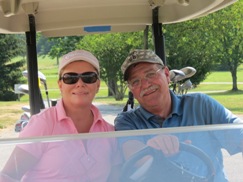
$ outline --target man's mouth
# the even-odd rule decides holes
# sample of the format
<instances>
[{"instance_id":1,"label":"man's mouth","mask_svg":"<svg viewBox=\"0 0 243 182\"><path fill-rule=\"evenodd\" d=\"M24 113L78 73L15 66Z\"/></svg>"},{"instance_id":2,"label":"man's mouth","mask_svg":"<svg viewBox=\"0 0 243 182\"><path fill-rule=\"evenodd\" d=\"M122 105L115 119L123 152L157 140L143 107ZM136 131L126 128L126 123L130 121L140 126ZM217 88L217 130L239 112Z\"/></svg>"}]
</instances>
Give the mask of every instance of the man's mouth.
<instances>
[{"instance_id":1,"label":"man's mouth","mask_svg":"<svg viewBox=\"0 0 243 182\"><path fill-rule=\"evenodd\" d=\"M140 96L140 97L147 96L155 92L158 88L158 87L154 85L141 91Z\"/></svg>"}]
</instances>

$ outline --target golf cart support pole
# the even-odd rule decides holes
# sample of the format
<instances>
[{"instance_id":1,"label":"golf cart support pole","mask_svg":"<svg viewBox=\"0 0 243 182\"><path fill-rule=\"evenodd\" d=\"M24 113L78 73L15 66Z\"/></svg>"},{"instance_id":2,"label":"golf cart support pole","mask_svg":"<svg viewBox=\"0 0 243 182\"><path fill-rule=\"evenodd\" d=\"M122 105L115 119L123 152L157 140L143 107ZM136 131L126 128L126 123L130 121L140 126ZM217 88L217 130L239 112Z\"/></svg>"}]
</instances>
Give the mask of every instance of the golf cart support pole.
<instances>
[{"instance_id":1,"label":"golf cart support pole","mask_svg":"<svg viewBox=\"0 0 243 182\"><path fill-rule=\"evenodd\" d=\"M162 30L162 23L159 23L159 7L155 7L153 10L153 20L152 29L154 45L155 49L155 53L161 58L164 63L164 65L166 65L166 61L165 48L165 43L164 36Z\"/></svg>"},{"instance_id":2,"label":"golf cart support pole","mask_svg":"<svg viewBox=\"0 0 243 182\"><path fill-rule=\"evenodd\" d=\"M153 19L152 28L153 37L155 52L162 60L164 64L165 65L166 65L166 61L165 48L164 38L162 30L162 23L159 23L159 16L158 18L159 12L159 7L157 7L152 10ZM129 91L129 98L124 108L123 109L124 112L129 110L129 106L132 110L134 106L134 99L133 95L131 91Z\"/></svg>"},{"instance_id":3,"label":"golf cart support pole","mask_svg":"<svg viewBox=\"0 0 243 182\"><path fill-rule=\"evenodd\" d=\"M44 108L44 107L41 103L41 97L38 80L38 67L37 60L36 41L36 36L35 19L34 15L30 14L29 16L28 14L29 20L29 28L30 28L28 32L26 32L26 36L27 54L27 60L28 78L29 93L30 111L31 115L38 113L39 113L42 108Z\"/></svg>"}]
</instances>

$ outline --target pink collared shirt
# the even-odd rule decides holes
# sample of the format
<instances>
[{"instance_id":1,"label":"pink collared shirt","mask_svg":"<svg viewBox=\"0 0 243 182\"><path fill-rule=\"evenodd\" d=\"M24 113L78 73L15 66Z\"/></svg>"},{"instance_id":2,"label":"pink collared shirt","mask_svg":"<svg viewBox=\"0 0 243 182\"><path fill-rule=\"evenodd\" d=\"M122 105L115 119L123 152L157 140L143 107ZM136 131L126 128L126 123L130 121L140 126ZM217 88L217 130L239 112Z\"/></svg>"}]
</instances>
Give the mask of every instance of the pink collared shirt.
<instances>
[{"instance_id":1,"label":"pink collared shirt","mask_svg":"<svg viewBox=\"0 0 243 182\"><path fill-rule=\"evenodd\" d=\"M112 166L118 165L121 161L121 159L116 139L112 138L100 138L96 139L89 139L85 141L79 140L72 140L56 142L39 143L18 145L23 149L27 151L40 160L35 167L27 172L22 179L22 181L35 182L43 181L54 182L85 182L87 181L104 182L108 179ZM32 116L30 121L23 131L20 133L20 137L29 137L44 136L70 134L78 134L78 133L70 117L67 117L61 99L55 107L47 109L36 115ZM90 132L101 132L114 131L114 127L103 119L98 109L92 104L92 110L94 117L94 122L90 129Z\"/></svg>"}]
</instances>

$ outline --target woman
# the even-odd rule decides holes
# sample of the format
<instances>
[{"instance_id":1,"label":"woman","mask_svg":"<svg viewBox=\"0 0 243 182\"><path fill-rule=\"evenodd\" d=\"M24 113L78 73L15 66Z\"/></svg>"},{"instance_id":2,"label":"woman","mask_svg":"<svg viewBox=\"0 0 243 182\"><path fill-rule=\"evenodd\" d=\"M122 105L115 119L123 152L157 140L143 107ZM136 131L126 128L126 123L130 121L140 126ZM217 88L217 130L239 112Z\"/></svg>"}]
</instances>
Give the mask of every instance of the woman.
<instances>
[{"instance_id":1,"label":"woman","mask_svg":"<svg viewBox=\"0 0 243 182\"><path fill-rule=\"evenodd\" d=\"M114 181L117 176L111 169L117 169L121 160L117 147L116 139L90 139L88 140L72 140L61 142L55 142L27 144L18 145L15 149L6 165L2 171L0 179L7 179L26 181L68 181ZM32 116L28 124L20 134L20 138L29 137L85 133L114 131L114 127L103 119L97 107L92 104L94 98L100 87L99 72L99 63L96 57L89 52L84 50L77 50L64 55L60 63L58 72L59 76L58 84L62 97L58 102L56 106L47 109L38 114Z\"/></svg>"}]
</instances>

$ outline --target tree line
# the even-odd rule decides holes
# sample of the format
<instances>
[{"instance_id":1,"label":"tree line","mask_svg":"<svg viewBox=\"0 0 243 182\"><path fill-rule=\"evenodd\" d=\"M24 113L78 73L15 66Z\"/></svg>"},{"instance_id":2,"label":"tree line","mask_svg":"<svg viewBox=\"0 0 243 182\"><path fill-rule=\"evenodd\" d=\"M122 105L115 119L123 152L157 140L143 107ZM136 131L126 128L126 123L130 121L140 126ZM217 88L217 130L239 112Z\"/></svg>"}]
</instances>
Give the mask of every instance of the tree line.
<instances>
[{"instance_id":1,"label":"tree line","mask_svg":"<svg viewBox=\"0 0 243 182\"><path fill-rule=\"evenodd\" d=\"M186 66L193 66L197 71L196 75L190 78L195 87L205 79L210 72L215 69L220 70L230 71L232 78L232 91L237 91L237 69L243 62L243 0L239 0L238 2L224 9L207 16L184 22L173 24L163 25L163 31L165 36L166 58L167 66L171 69L180 69ZM109 94L113 96L117 100L122 100L126 91L127 86L123 79L120 67L131 49L146 48L153 49L153 37L151 31L151 27L147 27L144 31L137 32L121 33L94 34L90 35L48 38L37 33L37 52L39 56L49 56L55 60L58 65L59 58L68 52L77 49L85 49L91 51L100 60L101 70L101 78L107 85L109 89ZM6 35L0 34L0 73L1 74L0 81L1 86L0 95L0 100L12 100L16 99L13 89L14 83L21 83L21 68L25 63L24 59L14 62L10 60L19 55L25 59L26 51L23 43L24 39L24 35Z\"/></svg>"}]
</instances>

